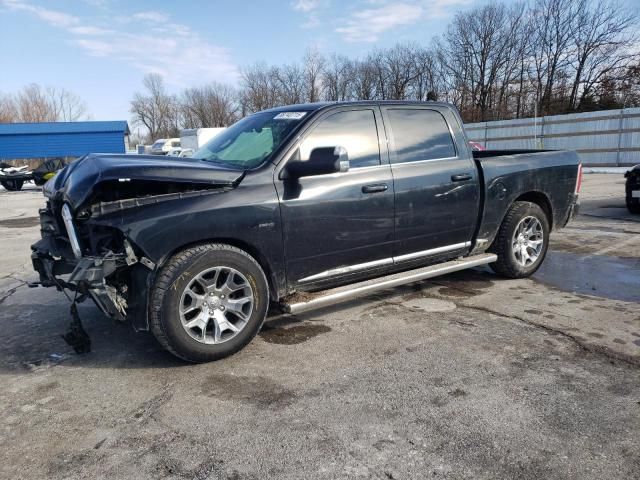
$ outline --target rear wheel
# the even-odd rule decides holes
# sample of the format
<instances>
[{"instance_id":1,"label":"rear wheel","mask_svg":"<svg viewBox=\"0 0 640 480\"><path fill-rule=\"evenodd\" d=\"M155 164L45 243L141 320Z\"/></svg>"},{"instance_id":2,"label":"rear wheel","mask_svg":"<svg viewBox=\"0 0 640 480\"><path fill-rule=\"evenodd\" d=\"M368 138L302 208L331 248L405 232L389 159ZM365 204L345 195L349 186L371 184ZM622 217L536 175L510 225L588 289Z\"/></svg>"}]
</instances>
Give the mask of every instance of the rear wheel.
<instances>
[{"instance_id":1,"label":"rear wheel","mask_svg":"<svg viewBox=\"0 0 640 480\"><path fill-rule=\"evenodd\" d=\"M523 278L532 275L540 266L545 258L548 247L550 226L547 217L543 210L536 204L528 202L515 202L509 210L490 249L494 253L498 254L498 260L490 265L495 272L508 278Z\"/></svg>"},{"instance_id":2,"label":"rear wheel","mask_svg":"<svg viewBox=\"0 0 640 480\"><path fill-rule=\"evenodd\" d=\"M178 357L191 362L205 362L220 359L233 354L249 343L261 327L266 315L268 304L268 287L265 275L258 263L245 252L237 248L221 244L208 244L187 249L173 256L161 270L153 288L150 301L150 325L152 331L162 346Z\"/></svg>"},{"instance_id":3,"label":"rear wheel","mask_svg":"<svg viewBox=\"0 0 640 480\"><path fill-rule=\"evenodd\" d=\"M4 180L0 182L0 183L6 190L11 191L17 191L21 190L24 183L24 181L22 180Z\"/></svg>"}]
</instances>

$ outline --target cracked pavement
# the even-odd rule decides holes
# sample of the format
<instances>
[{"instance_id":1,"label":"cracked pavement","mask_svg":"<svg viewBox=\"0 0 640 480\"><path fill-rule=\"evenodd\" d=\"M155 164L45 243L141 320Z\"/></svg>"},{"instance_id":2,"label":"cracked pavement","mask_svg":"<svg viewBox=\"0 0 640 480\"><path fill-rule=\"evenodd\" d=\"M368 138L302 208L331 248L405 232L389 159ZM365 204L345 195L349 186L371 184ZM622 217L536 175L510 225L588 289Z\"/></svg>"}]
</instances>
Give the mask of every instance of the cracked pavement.
<instances>
[{"instance_id":1,"label":"cracked pavement","mask_svg":"<svg viewBox=\"0 0 640 480\"><path fill-rule=\"evenodd\" d=\"M0 344L0 478L139 478L197 479L282 478L617 479L640 478L640 217L628 215L624 207L622 175L584 175L581 216L566 229L552 233L551 250L542 269L531 279L513 281L498 278L487 269L476 269L401 287L303 315L271 317L258 337L242 352L226 360L206 365L185 365L163 351L150 335L134 334L129 326L108 321L89 303L82 304L79 312L94 344L91 354L76 356L60 337L69 324L69 301L53 289L29 289L25 283L35 279L29 260L29 246L39 235L36 211L43 202L40 191L0 192L3 207L0 211L0 324L4 340Z\"/></svg>"}]
</instances>

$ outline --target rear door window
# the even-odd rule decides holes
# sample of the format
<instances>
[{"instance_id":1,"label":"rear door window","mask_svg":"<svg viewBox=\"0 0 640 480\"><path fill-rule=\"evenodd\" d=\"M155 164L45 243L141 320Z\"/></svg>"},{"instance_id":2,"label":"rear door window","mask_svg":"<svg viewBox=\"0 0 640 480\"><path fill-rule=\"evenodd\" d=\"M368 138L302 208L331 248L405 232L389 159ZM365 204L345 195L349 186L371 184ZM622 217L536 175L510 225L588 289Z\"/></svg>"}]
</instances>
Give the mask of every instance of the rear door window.
<instances>
[{"instance_id":1,"label":"rear door window","mask_svg":"<svg viewBox=\"0 0 640 480\"><path fill-rule=\"evenodd\" d=\"M391 163L401 163L448 158L456 156L455 146L445 119L438 111L426 109L393 109L386 110L388 116L392 142L391 149Z\"/></svg>"},{"instance_id":2,"label":"rear door window","mask_svg":"<svg viewBox=\"0 0 640 480\"><path fill-rule=\"evenodd\" d=\"M312 150L319 147L331 147L340 146L346 148L350 164L350 168L354 168L380 165L380 154L377 130L374 111L370 109L343 111L329 116L319 122L302 142L299 150L300 160L307 161Z\"/></svg>"}]
</instances>

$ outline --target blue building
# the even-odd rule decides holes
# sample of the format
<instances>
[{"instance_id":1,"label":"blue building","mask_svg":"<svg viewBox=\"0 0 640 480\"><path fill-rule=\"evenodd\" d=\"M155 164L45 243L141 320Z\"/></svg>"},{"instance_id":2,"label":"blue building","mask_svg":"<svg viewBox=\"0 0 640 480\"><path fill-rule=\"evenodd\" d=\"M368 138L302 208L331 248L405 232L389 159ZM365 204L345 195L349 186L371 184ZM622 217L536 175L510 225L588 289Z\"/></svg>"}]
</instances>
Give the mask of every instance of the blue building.
<instances>
[{"instance_id":1,"label":"blue building","mask_svg":"<svg viewBox=\"0 0 640 480\"><path fill-rule=\"evenodd\" d=\"M60 157L75 157L90 153L125 153L128 146L129 127L127 121L83 121L77 122L10 123L0 124L0 160L19 159L30 159Z\"/></svg>"}]
</instances>

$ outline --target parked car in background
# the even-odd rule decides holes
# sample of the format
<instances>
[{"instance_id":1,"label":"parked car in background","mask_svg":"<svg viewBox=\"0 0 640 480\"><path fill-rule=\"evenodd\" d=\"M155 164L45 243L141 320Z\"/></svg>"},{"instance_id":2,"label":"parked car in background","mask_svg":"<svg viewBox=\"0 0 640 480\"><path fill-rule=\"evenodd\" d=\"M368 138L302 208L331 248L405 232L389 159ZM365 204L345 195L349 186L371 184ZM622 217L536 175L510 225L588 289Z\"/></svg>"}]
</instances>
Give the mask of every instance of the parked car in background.
<instances>
[{"instance_id":1,"label":"parked car in background","mask_svg":"<svg viewBox=\"0 0 640 480\"><path fill-rule=\"evenodd\" d=\"M179 157L185 158L186 157L190 157L193 155L194 151L190 148L184 148L178 147L176 148L172 148L167 155L168 156Z\"/></svg>"},{"instance_id":2,"label":"parked car in background","mask_svg":"<svg viewBox=\"0 0 640 480\"><path fill-rule=\"evenodd\" d=\"M582 167L575 151L471 151L456 107L438 102L369 102L294 105L259 112L237 122L198 150L191 159L89 154L73 163L45 185L46 207L40 210L42 239L32 246L33 267L39 272L41 285L75 290L81 299L91 297L104 313L118 320L130 320L136 330L152 331L162 346L183 359L199 362L223 358L243 348L259 332L270 304L294 314L394 286L485 264L507 279L531 276L541 265L548 249L551 229L563 228L577 212Z\"/></svg>"},{"instance_id":3,"label":"parked car in background","mask_svg":"<svg viewBox=\"0 0 640 480\"><path fill-rule=\"evenodd\" d=\"M218 128L203 128L185 129L181 131L180 141L183 148L188 148L195 152L205 144L225 129L223 126Z\"/></svg>"},{"instance_id":4,"label":"parked car in background","mask_svg":"<svg viewBox=\"0 0 640 480\"><path fill-rule=\"evenodd\" d=\"M640 164L633 167L625 173L626 182L625 187L625 195L626 205L630 213L640 213Z\"/></svg>"},{"instance_id":5,"label":"parked car in background","mask_svg":"<svg viewBox=\"0 0 640 480\"><path fill-rule=\"evenodd\" d=\"M180 147L172 147L167 154L167 156L170 156L179 157L183 149Z\"/></svg>"},{"instance_id":6,"label":"parked car in background","mask_svg":"<svg viewBox=\"0 0 640 480\"><path fill-rule=\"evenodd\" d=\"M174 148L181 148L181 143L179 138L170 138L168 139L159 139L154 142L151 147L151 155L166 155Z\"/></svg>"}]
</instances>

